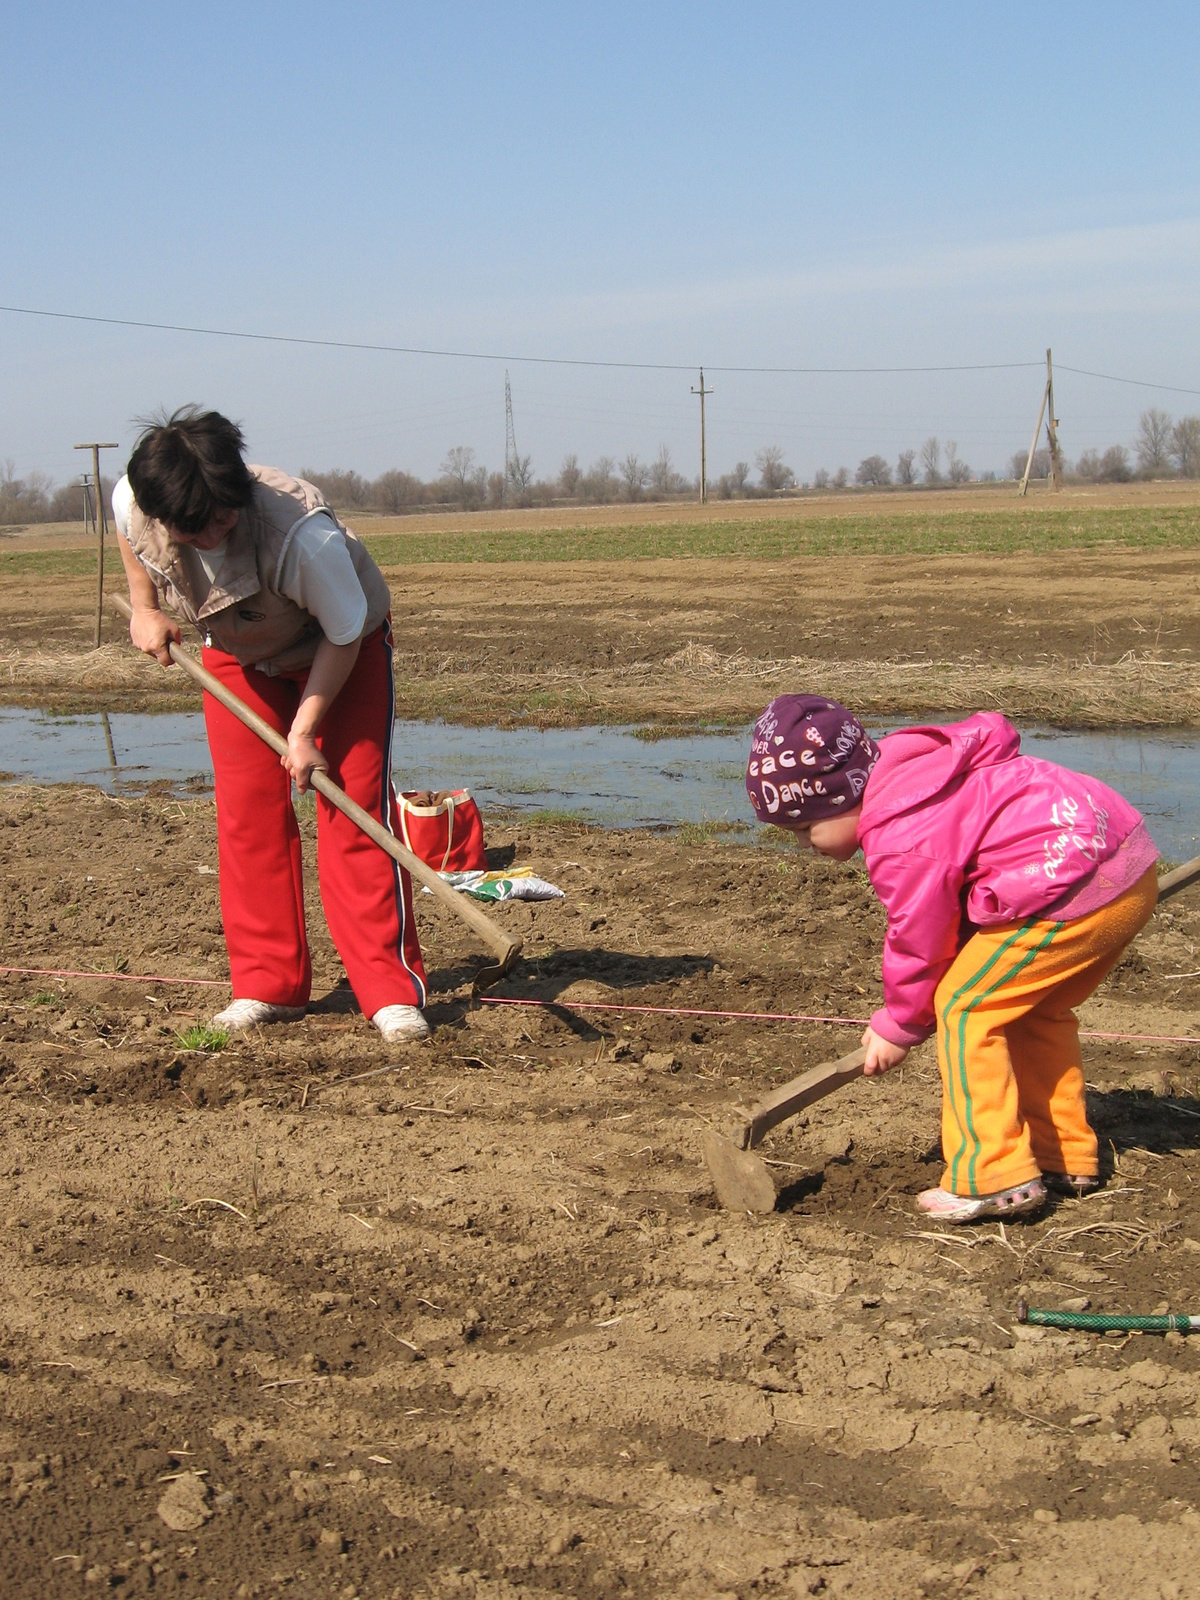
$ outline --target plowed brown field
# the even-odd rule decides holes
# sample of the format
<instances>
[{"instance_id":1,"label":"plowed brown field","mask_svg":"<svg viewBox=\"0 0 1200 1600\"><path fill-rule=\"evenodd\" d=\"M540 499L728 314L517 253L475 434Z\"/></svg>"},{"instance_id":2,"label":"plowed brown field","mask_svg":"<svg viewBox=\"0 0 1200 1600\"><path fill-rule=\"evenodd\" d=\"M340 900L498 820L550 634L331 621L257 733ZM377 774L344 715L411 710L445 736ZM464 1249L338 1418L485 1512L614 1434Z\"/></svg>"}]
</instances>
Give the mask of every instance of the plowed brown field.
<instances>
[{"instance_id":1,"label":"plowed brown field","mask_svg":"<svg viewBox=\"0 0 1200 1600\"><path fill-rule=\"evenodd\" d=\"M1085 1050L1108 1185L1029 1224L943 1231L917 1220L912 1197L939 1177L936 1065L927 1046L884 1082L857 1083L769 1137L779 1207L753 1219L718 1211L699 1154L702 1129L774 1082L854 1046L859 1027L579 1008L581 1003L865 1017L876 1002L881 916L860 871L782 850L704 839L488 823L494 861L527 863L567 890L565 902L495 909L525 940L526 963L498 992L542 1007L470 1006L469 978L482 954L428 898L418 906L432 983L433 1040L391 1055L356 1012L314 908L317 1000L304 1023L255 1031L215 1055L186 1049L180 1035L229 991L127 980L133 975L224 978L211 802L0 787L0 963L123 978L0 973L0 1262L0 1593L15 1600L52 1595L627 1597L1193 1596L1200 1594L1200 1355L1183 1337L1095 1338L1020 1328L1015 1303L1200 1311L1200 889L1167 903L1084 1013L1089 1028L1197 1041L1091 1040ZM779 683L858 687L867 709L989 704L1082 716L1100 691L1150 722L1195 718L1200 606L1192 552L1121 545L1088 550L542 562L392 563L404 711L569 721L748 717ZM113 644L89 656L90 580L29 534L2 546L42 561L0 573L8 697L79 704L164 705L172 680Z\"/></svg>"}]
</instances>

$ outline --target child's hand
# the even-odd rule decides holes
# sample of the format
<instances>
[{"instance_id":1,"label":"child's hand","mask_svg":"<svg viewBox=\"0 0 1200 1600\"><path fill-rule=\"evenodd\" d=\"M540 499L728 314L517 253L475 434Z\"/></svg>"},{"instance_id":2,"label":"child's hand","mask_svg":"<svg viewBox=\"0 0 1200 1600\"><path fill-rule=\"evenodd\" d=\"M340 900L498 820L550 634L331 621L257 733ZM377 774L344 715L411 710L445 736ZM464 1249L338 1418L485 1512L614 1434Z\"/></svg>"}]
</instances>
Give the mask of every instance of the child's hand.
<instances>
[{"instance_id":1,"label":"child's hand","mask_svg":"<svg viewBox=\"0 0 1200 1600\"><path fill-rule=\"evenodd\" d=\"M903 1062L908 1052L908 1048L893 1043L875 1032L869 1025L862 1036L861 1043L866 1051L864 1074L868 1076L886 1073Z\"/></svg>"}]
</instances>

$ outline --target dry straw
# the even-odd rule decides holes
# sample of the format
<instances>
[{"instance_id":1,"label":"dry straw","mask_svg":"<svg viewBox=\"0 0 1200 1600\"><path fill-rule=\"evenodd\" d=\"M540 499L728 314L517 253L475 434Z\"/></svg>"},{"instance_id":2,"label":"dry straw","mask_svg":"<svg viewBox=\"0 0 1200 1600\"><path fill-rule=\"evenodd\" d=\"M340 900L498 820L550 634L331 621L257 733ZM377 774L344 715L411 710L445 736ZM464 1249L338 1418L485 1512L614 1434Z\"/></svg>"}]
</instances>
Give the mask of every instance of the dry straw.
<instances>
[{"instance_id":1,"label":"dry straw","mask_svg":"<svg viewBox=\"0 0 1200 1600\"><path fill-rule=\"evenodd\" d=\"M977 660L834 661L805 656L770 658L723 652L691 640L663 661L642 660L617 667L502 671L489 659L441 656L397 658L399 688L428 701L426 715L447 705L475 704L489 715L529 717L544 724L641 716L694 717L699 702L709 720L748 720L777 692L819 692L841 700L866 716L953 715L994 708L1012 717L1078 727L1200 725L1200 663L1164 660L1152 651L1130 651L1115 662L1051 655L1038 662L1009 664ZM85 652L10 649L0 655L0 679L27 700L103 694L142 701L147 693L164 694L158 667L120 642Z\"/></svg>"},{"instance_id":2,"label":"dry straw","mask_svg":"<svg viewBox=\"0 0 1200 1600\"><path fill-rule=\"evenodd\" d=\"M953 713L993 707L1018 718L1038 717L1072 726L1177 725L1200 721L1200 664L1166 661L1149 652L1130 651L1113 663L1053 656L1037 664L998 664L967 659L958 661L832 662L801 656L779 659L753 658L740 651L726 656L693 640L666 660L663 667L696 680L761 684L760 695L805 689L839 698L862 713L880 715L930 708Z\"/></svg>"}]
</instances>

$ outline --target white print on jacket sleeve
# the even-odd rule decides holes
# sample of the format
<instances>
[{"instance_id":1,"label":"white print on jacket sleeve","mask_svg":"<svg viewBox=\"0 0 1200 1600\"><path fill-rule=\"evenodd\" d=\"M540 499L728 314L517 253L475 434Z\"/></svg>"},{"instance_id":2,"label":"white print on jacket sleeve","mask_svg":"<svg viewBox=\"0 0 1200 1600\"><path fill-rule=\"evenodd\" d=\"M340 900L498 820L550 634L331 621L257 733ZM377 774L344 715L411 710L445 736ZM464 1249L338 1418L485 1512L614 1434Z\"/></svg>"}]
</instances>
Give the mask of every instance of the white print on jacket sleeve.
<instances>
[{"instance_id":1,"label":"white print on jacket sleeve","mask_svg":"<svg viewBox=\"0 0 1200 1600\"><path fill-rule=\"evenodd\" d=\"M1052 882L1064 865L1071 849L1076 849L1093 865L1100 860L1107 843L1108 811L1094 802L1090 794L1084 794L1091 811L1095 831L1089 836L1077 831L1080 808L1079 802L1071 796L1064 796L1051 807L1051 819L1060 832L1044 840L1042 871Z\"/></svg>"}]
</instances>

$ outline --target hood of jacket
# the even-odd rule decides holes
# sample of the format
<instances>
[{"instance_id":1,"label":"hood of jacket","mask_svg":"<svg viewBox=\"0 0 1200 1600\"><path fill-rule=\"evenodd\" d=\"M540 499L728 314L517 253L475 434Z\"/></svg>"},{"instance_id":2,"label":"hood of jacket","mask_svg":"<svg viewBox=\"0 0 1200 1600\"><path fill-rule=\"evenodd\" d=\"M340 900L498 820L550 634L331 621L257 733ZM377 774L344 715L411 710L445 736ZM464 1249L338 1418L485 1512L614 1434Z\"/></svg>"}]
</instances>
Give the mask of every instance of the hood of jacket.
<instances>
[{"instance_id":1,"label":"hood of jacket","mask_svg":"<svg viewBox=\"0 0 1200 1600\"><path fill-rule=\"evenodd\" d=\"M979 713L959 723L946 726L919 726L902 729L881 740L881 754L864 792L861 833L913 811L973 771L1014 759L1020 752L1020 735L1010 722L999 713Z\"/></svg>"}]
</instances>

